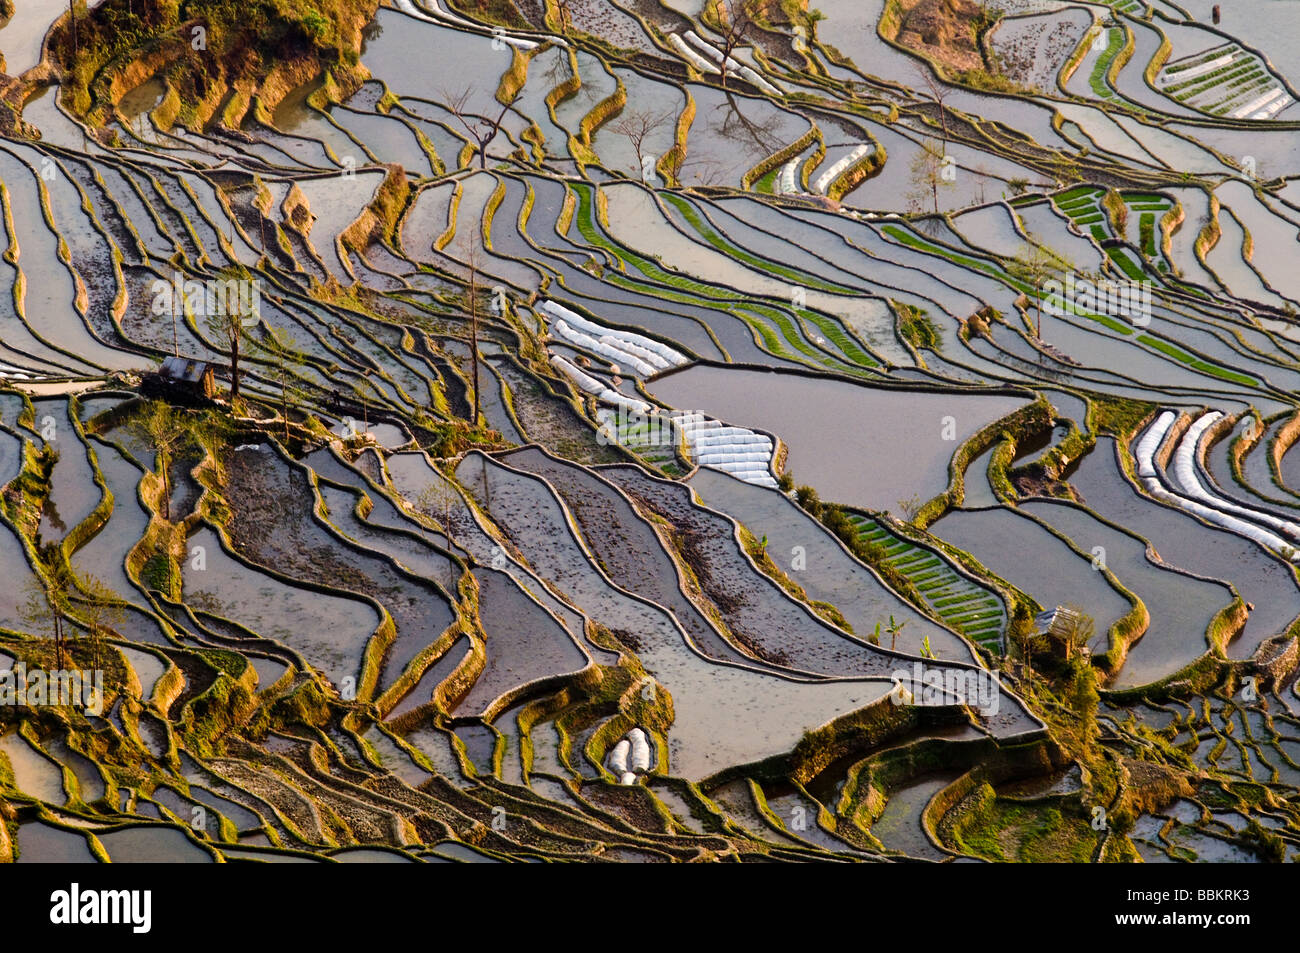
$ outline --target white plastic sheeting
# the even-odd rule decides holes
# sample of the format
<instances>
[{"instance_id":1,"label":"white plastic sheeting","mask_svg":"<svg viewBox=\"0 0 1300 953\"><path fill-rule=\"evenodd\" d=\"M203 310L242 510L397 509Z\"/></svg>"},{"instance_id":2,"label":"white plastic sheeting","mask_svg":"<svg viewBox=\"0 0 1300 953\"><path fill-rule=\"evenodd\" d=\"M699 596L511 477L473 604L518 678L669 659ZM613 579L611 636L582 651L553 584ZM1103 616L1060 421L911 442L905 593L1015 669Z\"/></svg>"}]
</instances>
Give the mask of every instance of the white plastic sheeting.
<instances>
[{"instance_id":1,"label":"white plastic sheeting","mask_svg":"<svg viewBox=\"0 0 1300 953\"><path fill-rule=\"evenodd\" d=\"M632 745L626 738L619 741L612 749L609 756L609 765L611 772L621 776L629 771L628 760Z\"/></svg>"},{"instance_id":2,"label":"white plastic sheeting","mask_svg":"<svg viewBox=\"0 0 1300 953\"><path fill-rule=\"evenodd\" d=\"M770 467L774 446L771 438L744 428L724 425L719 421L696 415L681 415L676 420L694 460L701 466L720 470L742 481L770 488L778 486L770 471Z\"/></svg>"},{"instance_id":3,"label":"white plastic sheeting","mask_svg":"<svg viewBox=\"0 0 1300 953\"><path fill-rule=\"evenodd\" d=\"M1290 553L1291 562L1300 561L1300 555L1288 541L1260 526L1208 504L1171 491L1162 484L1154 457L1177 417L1172 411L1164 411L1135 446L1134 452L1141 481L1148 494L1156 499L1184 510L1212 524L1242 536L1278 553Z\"/></svg>"},{"instance_id":4,"label":"white plastic sheeting","mask_svg":"<svg viewBox=\"0 0 1300 953\"><path fill-rule=\"evenodd\" d=\"M1157 476L1155 456L1177 418L1177 414L1172 411L1164 411L1149 427L1138 442L1134 450L1139 476L1146 478Z\"/></svg>"},{"instance_id":5,"label":"white plastic sheeting","mask_svg":"<svg viewBox=\"0 0 1300 953\"><path fill-rule=\"evenodd\" d=\"M630 367L633 372L642 377L652 376L657 371L652 365L615 345L575 329L562 319L555 319L550 326L554 332L572 344L607 358L622 369Z\"/></svg>"},{"instance_id":6,"label":"white plastic sheeting","mask_svg":"<svg viewBox=\"0 0 1300 953\"><path fill-rule=\"evenodd\" d=\"M772 95L781 95L781 91L767 81L751 67L740 62L733 57L726 57L726 68L729 74L738 75L756 87ZM723 56L722 52L697 35L694 31L687 31L685 36L688 41L707 56L720 67L723 62Z\"/></svg>"},{"instance_id":7,"label":"white plastic sheeting","mask_svg":"<svg viewBox=\"0 0 1300 953\"><path fill-rule=\"evenodd\" d=\"M638 727L631 730L626 739L631 742L631 758L630 763L632 771L643 772L648 772L650 768L650 747L645 733Z\"/></svg>"},{"instance_id":8,"label":"white plastic sheeting","mask_svg":"<svg viewBox=\"0 0 1300 953\"><path fill-rule=\"evenodd\" d=\"M1234 110L1231 114L1232 118L1242 118L1250 114L1260 111L1266 106L1284 94L1283 90L1279 87L1274 86L1269 91Z\"/></svg>"},{"instance_id":9,"label":"white plastic sheeting","mask_svg":"<svg viewBox=\"0 0 1300 953\"><path fill-rule=\"evenodd\" d=\"M1291 544L1274 534L1255 525L1168 491L1160 483L1156 478L1143 478L1142 482L1150 495L1156 499L1169 503L1200 517L1208 522L1248 538L1273 551L1284 553L1291 549ZM1292 553L1291 562L1300 561L1300 553Z\"/></svg>"},{"instance_id":10,"label":"white plastic sheeting","mask_svg":"<svg viewBox=\"0 0 1300 953\"><path fill-rule=\"evenodd\" d=\"M722 71L710 61L695 51L677 34L668 34L668 40L675 50L691 63L699 72L717 74Z\"/></svg>"},{"instance_id":11,"label":"white plastic sheeting","mask_svg":"<svg viewBox=\"0 0 1300 953\"><path fill-rule=\"evenodd\" d=\"M553 324L558 326L562 322L570 330L578 332L617 350L625 355L622 360L627 363L640 361L652 367L655 371L683 365L689 362L686 356L667 345L648 337L627 331L604 327L591 321L552 300L542 302L541 307L553 320Z\"/></svg>"},{"instance_id":12,"label":"white plastic sheeting","mask_svg":"<svg viewBox=\"0 0 1300 953\"><path fill-rule=\"evenodd\" d=\"M1265 108L1251 115L1249 118L1254 119L1270 119L1293 102L1292 96L1284 94Z\"/></svg>"},{"instance_id":13,"label":"white plastic sheeting","mask_svg":"<svg viewBox=\"0 0 1300 953\"><path fill-rule=\"evenodd\" d=\"M1187 495L1208 506L1266 526L1283 533L1300 542L1300 525L1275 515L1233 502L1214 492L1201 478L1196 465L1200 455L1200 445L1207 430L1223 416L1219 411L1210 411L1195 421L1186 431L1174 453L1172 463L1173 475L1178 488Z\"/></svg>"},{"instance_id":14,"label":"white plastic sheeting","mask_svg":"<svg viewBox=\"0 0 1300 953\"><path fill-rule=\"evenodd\" d=\"M760 450L770 453L772 446L772 440L765 435L748 432L737 434L725 434L709 431L705 431L695 434L695 443L697 447L706 447L719 449L728 452L723 448L743 448L747 451L752 450Z\"/></svg>"},{"instance_id":15,"label":"white plastic sheeting","mask_svg":"<svg viewBox=\"0 0 1300 953\"><path fill-rule=\"evenodd\" d=\"M783 166L779 178L779 192L782 194L798 194L799 190L797 189L795 176L800 157L796 156Z\"/></svg>"},{"instance_id":16,"label":"white plastic sheeting","mask_svg":"<svg viewBox=\"0 0 1300 953\"><path fill-rule=\"evenodd\" d=\"M873 146L867 142L860 145L829 167L816 181L813 190L819 194L825 195L833 182L850 167L873 151Z\"/></svg>"},{"instance_id":17,"label":"white plastic sheeting","mask_svg":"<svg viewBox=\"0 0 1300 953\"><path fill-rule=\"evenodd\" d=\"M698 465L717 469L745 482L771 488L779 487L771 472L771 462L775 447L772 438L741 427L725 426L719 421L693 413L678 413L670 418L684 438L691 457ZM575 345L609 358L622 366L630 366L639 375L648 376L660 368L687 362L684 356L659 342L630 333L604 328L551 301L545 301L540 306L552 319L551 326L555 334ZM653 410L647 403L625 396L557 354L550 359L553 366L572 380L580 389L604 402L641 414L649 414Z\"/></svg>"},{"instance_id":18,"label":"white plastic sheeting","mask_svg":"<svg viewBox=\"0 0 1300 953\"><path fill-rule=\"evenodd\" d=\"M761 466L770 458L770 454L761 451L747 452L738 452L730 448L719 449L710 449L706 451L700 451L701 456L707 456L709 463L703 465L719 466L725 464L750 464L756 466Z\"/></svg>"},{"instance_id":19,"label":"white plastic sheeting","mask_svg":"<svg viewBox=\"0 0 1300 953\"><path fill-rule=\"evenodd\" d=\"M570 326L598 337L608 336L624 342L634 344L657 355L666 362L663 366L678 366L688 363L688 359L682 354L671 347L653 339L633 332L605 327L588 320L575 312L551 300L542 303L542 309L552 316L564 319Z\"/></svg>"},{"instance_id":20,"label":"white plastic sheeting","mask_svg":"<svg viewBox=\"0 0 1300 953\"><path fill-rule=\"evenodd\" d=\"M1182 82L1231 64L1238 53L1244 51L1233 51L1198 65L1176 70L1166 70L1160 81L1161 85L1168 85L1175 82Z\"/></svg>"},{"instance_id":21,"label":"white plastic sheeting","mask_svg":"<svg viewBox=\"0 0 1300 953\"><path fill-rule=\"evenodd\" d=\"M627 735L616 743L609 753L607 761L611 772L617 776L621 785L628 786L636 783L639 775L649 773L651 769L651 750L646 733L638 726L629 731Z\"/></svg>"},{"instance_id":22,"label":"white plastic sheeting","mask_svg":"<svg viewBox=\"0 0 1300 953\"><path fill-rule=\"evenodd\" d=\"M473 28L482 28L481 24L466 19L444 10L438 5L437 0L423 0L423 6L434 15L429 15L422 9L416 7L412 0L394 0L394 4L398 10L421 20L432 23L451 23ZM502 42L522 50L531 50L539 46L537 42L501 33L496 33ZM548 41L559 45L568 46L563 40L557 37L547 37Z\"/></svg>"},{"instance_id":23,"label":"white plastic sheeting","mask_svg":"<svg viewBox=\"0 0 1300 953\"><path fill-rule=\"evenodd\" d=\"M635 342L623 340L610 334L604 334L598 340L604 345L617 348L643 362L657 370L665 369L668 365L667 361L659 355Z\"/></svg>"},{"instance_id":24,"label":"white plastic sheeting","mask_svg":"<svg viewBox=\"0 0 1300 953\"><path fill-rule=\"evenodd\" d=\"M651 407L645 402L624 396L603 383L587 374L565 359L557 355L551 358L551 365L571 379L584 392L592 394L602 401L616 405L641 414L649 414Z\"/></svg>"}]
</instances>

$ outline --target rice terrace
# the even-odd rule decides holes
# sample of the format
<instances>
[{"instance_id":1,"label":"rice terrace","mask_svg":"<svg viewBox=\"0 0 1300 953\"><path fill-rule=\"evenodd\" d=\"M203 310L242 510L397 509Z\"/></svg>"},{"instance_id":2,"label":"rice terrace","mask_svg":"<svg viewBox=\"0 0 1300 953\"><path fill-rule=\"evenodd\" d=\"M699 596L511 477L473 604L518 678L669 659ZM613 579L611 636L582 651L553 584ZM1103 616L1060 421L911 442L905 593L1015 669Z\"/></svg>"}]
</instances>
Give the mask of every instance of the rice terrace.
<instances>
[{"instance_id":1,"label":"rice terrace","mask_svg":"<svg viewBox=\"0 0 1300 953\"><path fill-rule=\"evenodd\" d=\"M0 863L422 862L1251 863L1300 859L1300 74L1299 0L0 0ZM65 874L62 903L101 896Z\"/></svg>"}]
</instances>

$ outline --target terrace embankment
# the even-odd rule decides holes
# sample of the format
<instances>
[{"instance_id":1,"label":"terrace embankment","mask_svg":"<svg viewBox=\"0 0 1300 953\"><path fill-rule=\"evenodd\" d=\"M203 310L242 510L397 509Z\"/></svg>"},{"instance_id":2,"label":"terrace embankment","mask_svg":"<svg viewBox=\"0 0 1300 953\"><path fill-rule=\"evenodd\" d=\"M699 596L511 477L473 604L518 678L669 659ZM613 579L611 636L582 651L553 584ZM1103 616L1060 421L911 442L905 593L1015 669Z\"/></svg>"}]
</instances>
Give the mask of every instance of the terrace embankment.
<instances>
[{"instance_id":1,"label":"terrace embankment","mask_svg":"<svg viewBox=\"0 0 1300 953\"><path fill-rule=\"evenodd\" d=\"M981 68L984 64L976 41L977 32L986 24L987 16L979 4L966 0L893 0L886 5L880 28L885 36L951 70L962 71Z\"/></svg>"},{"instance_id":2,"label":"terrace embankment","mask_svg":"<svg viewBox=\"0 0 1300 953\"><path fill-rule=\"evenodd\" d=\"M360 63L362 32L377 10L376 0L330 0L307 7L275 0L255 0L251 3L229 0L201 5L165 3L160 0L105 0L77 19L75 34L66 16L57 21L47 38L43 63L34 72L47 81L51 69L59 76L65 104L95 126L105 126L122 95L154 76L161 78L168 91L159 108L171 120L199 130L226 104L219 120L237 125L254 101L268 111L295 87L320 76L329 77L328 87L336 92L355 88L367 75Z\"/></svg>"}]
</instances>

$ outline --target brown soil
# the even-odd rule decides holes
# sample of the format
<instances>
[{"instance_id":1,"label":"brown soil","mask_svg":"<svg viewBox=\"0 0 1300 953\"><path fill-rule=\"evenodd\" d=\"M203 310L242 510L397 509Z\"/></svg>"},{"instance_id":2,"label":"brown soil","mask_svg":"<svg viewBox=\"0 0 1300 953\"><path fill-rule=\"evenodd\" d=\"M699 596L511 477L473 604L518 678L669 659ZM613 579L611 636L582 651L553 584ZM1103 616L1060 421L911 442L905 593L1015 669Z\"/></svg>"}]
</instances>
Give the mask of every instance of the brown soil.
<instances>
[{"instance_id":1,"label":"brown soil","mask_svg":"<svg viewBox=\"0 0 1300 953\"><path fill-rule=\"evenodd\" d=\"M984 65L975 41L976 24L981 14L981 7L971 0L920 0L912 5L902 4L905 11L897 39L904 46L930 57L955 70L977 69Z\"/></svg>"}]
</instances>

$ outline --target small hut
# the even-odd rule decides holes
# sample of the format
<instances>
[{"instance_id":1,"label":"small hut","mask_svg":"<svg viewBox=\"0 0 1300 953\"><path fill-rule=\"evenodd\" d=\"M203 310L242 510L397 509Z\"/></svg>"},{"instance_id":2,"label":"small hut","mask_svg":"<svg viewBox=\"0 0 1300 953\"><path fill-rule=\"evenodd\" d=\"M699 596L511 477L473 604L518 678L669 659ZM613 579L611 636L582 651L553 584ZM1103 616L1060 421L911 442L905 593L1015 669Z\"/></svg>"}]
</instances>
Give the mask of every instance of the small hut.
<instances>
[{"instance_id":1,"label":"small hut","mask_svg":"<svg viewBox=\"0 0 1300 953\"><path fill-rule=\"evenodd\" d=\"M1039 613L1034 620L1035 627L1040 633L1052 636L1059 639L1067 637L1072 632L1079 621L1080 617L1078 611L1057 605L1055 608Z\"/></svg>"},{"instance_id":2,"label":"small hut","mask_svg":"<svg viewBox=\"0 0 1300 953\"><path fill-rule=\"evenodd\" d=\"M157 371L145 374L141 383L141 391L145 396L180 403L189 403L210 401L214 397L216 389L214 369L210 363L180 356L173 356L165 359Z\"/></svg>"},{"instance_id":3,"label":"small hut","mask_svg":"<svg viewBox=\"0 0 1300 953\"><path fill-rule=\"evenodd\" d=\"M1090 654L1089 646L1079 640L1088 638L1091 633L1091 621L1076 609L1058 605L1037 615L1034 620L1036 633L1048 637L1051 652L1054 656L1068 658L1076 650L1086 657Z\"/></svg>"}]
</instances>

